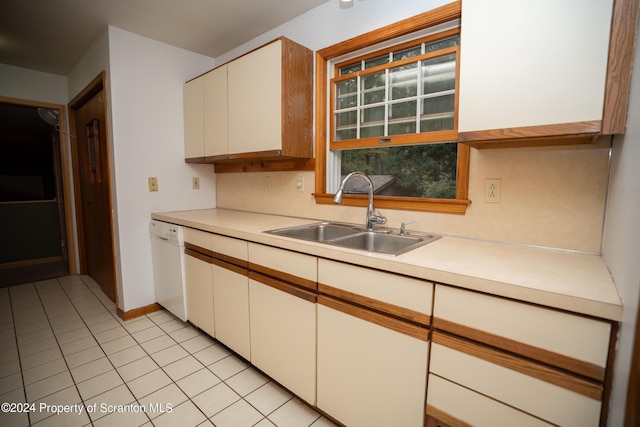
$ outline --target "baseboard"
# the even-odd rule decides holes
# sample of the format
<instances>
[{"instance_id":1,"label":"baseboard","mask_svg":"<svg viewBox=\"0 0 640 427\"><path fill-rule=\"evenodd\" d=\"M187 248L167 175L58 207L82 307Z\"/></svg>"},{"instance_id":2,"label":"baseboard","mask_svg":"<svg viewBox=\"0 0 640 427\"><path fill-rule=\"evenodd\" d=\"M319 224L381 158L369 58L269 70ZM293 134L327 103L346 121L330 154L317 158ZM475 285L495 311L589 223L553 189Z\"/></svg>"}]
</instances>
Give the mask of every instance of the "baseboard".
<instances>
[{"instance_id":1,"label":"baseboard","mask_svg":"<svg viewBox=\"0 0 640 427\"><path fill-rule=\"evenodd\" d=\"M117 313L120 318L124 320L128 320L148 314L163 309L161 305L157 303L154 303L149 305L130 310L125 312L118 307L117 309Z\"/></svg>"}]
</instances>

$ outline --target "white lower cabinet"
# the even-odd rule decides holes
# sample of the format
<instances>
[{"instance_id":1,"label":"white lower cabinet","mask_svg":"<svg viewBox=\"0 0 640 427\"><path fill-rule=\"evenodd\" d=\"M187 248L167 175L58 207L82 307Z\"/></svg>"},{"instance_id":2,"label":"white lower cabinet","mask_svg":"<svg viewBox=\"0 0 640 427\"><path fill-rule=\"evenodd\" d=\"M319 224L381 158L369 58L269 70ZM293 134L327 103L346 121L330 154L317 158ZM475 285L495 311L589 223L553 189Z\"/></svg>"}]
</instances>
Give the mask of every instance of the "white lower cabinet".
<instances>
[{"instance_id":1,"label":"white lower cabinet","mask_svg":"<svg viewBox=\"0 0 640 427\"><path fill-rule=\"evenodd\" d=\"M429 345L428 339L433 287L432 283L403 276L319 258L318 265L318 401L317 407L341 423L350 427L395 426L424 426L425 402Z\"/></svg>"},{"instance_id":2,"label":"white lower cabinet","mask_svg":"<svg viewBox=\"0 0 640 427\"><path fill-rule=\"evenodd\" d=\"M251 343L251 362L256 366L309 404L315 404L316 398L316 306L315 301L302 298L293 293L305 292L280 282L270 279L265 279L271 284L266 284L257 280L249 279ZM308 293L310 298L315 295Z\"/></svg>"},{"instance_id":3,"label":"white lower cabinet","mask_svg":"<svg viewBox=\"0 0 640 427\"><path fill-rule=\"evenodd\" d=\"M185 259L185 273L188 320L196 326L215 338L215 333L213 307L213 280L211 264L207 261L192 255L187 252Z\"/></svg>"},{"instance_id":4,"label":"white lower cabinet","mask_svg":"<svg viewBox=\"0 0 640 427\"><path fill-rule=\"evenodd\" d=\"M427 400L428 412L433 414L427 422L427 427L440 427L460 425L460 421L470 426L485 427L540 427L552 425L493 399L451 382L436 375L430 373L428 383L429 394Z\"/></svg>"},{"instance_id":5,"label":"white lower cabinet","mask_svg":"<svg viewBox=\"0 0 640 427\"><path fill-rule=\"evenodd\" d=\"M214 290L214 315L216 327L216 338L249 361L251 357L250 346L249 313L249 288L247 276L227 268L213 264Z\"/></svg>"},{"instance_id":6,"label":"white lower cabinet","mask_svg":"<svg viewBox=\"0 0 640 427\"><path fill-rule=\"evenodd\" d=\"M318 407L345 425L352 427L393 426L423 426L427 370L428 342L385 327L359 317L326 306L320 303L318 309Z\"/></svg>"}]
</instances>

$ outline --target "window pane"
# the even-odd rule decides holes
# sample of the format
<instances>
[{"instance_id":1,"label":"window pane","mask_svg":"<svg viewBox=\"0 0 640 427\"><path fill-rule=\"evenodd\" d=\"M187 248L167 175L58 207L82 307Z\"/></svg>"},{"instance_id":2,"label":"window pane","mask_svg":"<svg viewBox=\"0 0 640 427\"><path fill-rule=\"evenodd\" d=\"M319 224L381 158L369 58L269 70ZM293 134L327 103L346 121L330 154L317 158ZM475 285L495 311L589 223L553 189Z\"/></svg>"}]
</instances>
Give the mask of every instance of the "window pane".
<instances>
[{"instance_id":1,"label":"window pane","mask_svg":"<svg viewBox=\"0 0 640 427\"><path fill-rule=\"evenodd\" d=\"M381 105L380 107L366 108L362 110L360 130L360 137L363 138L380 136L384 136L384 123L385 107Z\"/></svg>"},{"instance_id":2,"label":"window pane","mask_svg":"<svg viewBox=\"0 0 640 427\"><path fill-rule=\"evenodd\" d=\"M412 48L411 48L401 51L393 53L393 61L397 61L417 56L421 54L421 46L417 46Z\"/></svg>"},{"instance_id":3,"label":"window pane","mask_svg":"<svg viewBox=\"0 0 640 427\"><path fill-rule=\"evenodd\" d=\"M453 130L453 115L455 103L455 98L453 94L430 98L426 98L422 100L421 125L421 132L437 131L444 130Z\"/></svg>"},{"instance_id":4,"label":"window pane","mask_svg":"<svg viewBox=\"0 0 640 427\"><path fill-rule=\"evenodd\" d=\"M425 45L425 53L427 53L454 46L457 46L459 42L459 36L456 36L426 44Z\"/></svg>"},{"instance_id":5,"label":"window pane","mask_svg":"<svg viewBox=\"0 0 640 427\"><path fill-rule=\"evenodd\" d=\"M369 175L374 182L375 194L382 195L391 195L409 197L421 197L454 199L456 191L457 151L457 143L446 143L442 144L429 144L395 147L389 147L354 150L345 150L341 152L341 173L342 177L353 171L361 171Z\"/></svg>"},{"instance_id":6,"label":"window pane","mask_svg":"<svg viewBox=\"0 0 640 427\"><path fill-rule=\"evenodd\" d=\"M391 87L391 99L393 100L416 96L417 94L417 63L391 69L389 75Z\"/></svg>"},{"instance_id":7,"label":"window pane","mask_svg":"<svg viewBox=\"0 0 640 427\"><path fill-rule=\"evenodd\" d=\"M345 112L336 114L336 140L342 140L353 139L357 138L357 111L353 111Z\"/></svg>"},{"instance_id":8,"label":"window pane","mask_svg":"<svg viewBox=\"0 0 640 427\"><path fill-rule=\"evenodd\" d=\"M343 109L357 106L357 81L355 78L336 83L336 104L335 108L339 110Z\"/></svg>"},{"instance_id":9,"label":"window pane","mask_svg":"<svg viewBox=\"0 0 640 427\"><path fill-rule=\"evenodd\" d=\"M385 71L380 72L361 77L362 105L366 105L385 101Z\"/></svg>"},{"instance_id":10,"label":"window pane","mask_svg":"<svg viewBox=\"0 0 640 427\"><path fill-rule=\"evenodd\" d=\"M389 105L389 116L388 135L395 135L416 133L416 117L417 113L416 109L417 103L416 101L410 101L406 102L396 103Z\"/></svg>"},{"instance_id":11,"label":"window pane","mask_svg":"<svg viewBox=\"0 0 640 427\"><path fill-rule=\"evenodd\" d=\"M423 94L428 94L455 89L455 70L456 64L455 53L423 62L422 68L423 90Z\"/></svg>"},{"instance_id":12,"label":"window pane","mask_svg":"<svg viewBox=\"0 0 640 427\"><path fill-rule=\"evenodd\" d=\"M361 70L362 68L361 62L359 62L354 64L339 68L339 76L342 76L356 72Z\"/></svg>"},{"instance_id":13,"label":"window pane","mask_svg":"<svg viewBox=\"0 0 640 427\"><path fill-rule=\"evenodd\" d=\"M366 69L385 64L389 63L389 56L390 55L386 54L384 55L376 58L370 59L365 61L365 65L364 68Z\"/></svg>"}]
</instances>

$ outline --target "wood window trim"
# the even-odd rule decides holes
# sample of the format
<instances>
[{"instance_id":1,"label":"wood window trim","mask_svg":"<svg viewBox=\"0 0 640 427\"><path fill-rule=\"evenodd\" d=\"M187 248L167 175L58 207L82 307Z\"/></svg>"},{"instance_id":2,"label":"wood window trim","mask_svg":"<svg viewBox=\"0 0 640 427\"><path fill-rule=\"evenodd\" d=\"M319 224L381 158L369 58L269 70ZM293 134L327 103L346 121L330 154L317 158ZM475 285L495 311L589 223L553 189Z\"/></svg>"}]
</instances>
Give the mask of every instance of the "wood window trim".
<instances>
[{"instance_id":1,"label":"wood window trim","mask_svg":"<svg viewBox=\"0 0 640 427\"><path fill-rule=\"evenodd\" d=\"M314 196L317 204L333 204L332 195L327 192L326 180L327 176L326 164L327 156L327 104L330 98L328 94L328 61L357 50L373 46L379 43L403 36L460 18L461 14L461 1L456 1L440 7L325 48L316 52L315 87L316 98L315 147L316 151L315 174L316 180ZM376 197L377 207L385 208L457 214L464 214L469 203L468 196L469 166L470 147L464 144L458 144L458 158L456 199L430 199L386 196ZM367 198L359 195L344 195L343 204L350 206L367 206Z\"/></svg>"}]
</instances>

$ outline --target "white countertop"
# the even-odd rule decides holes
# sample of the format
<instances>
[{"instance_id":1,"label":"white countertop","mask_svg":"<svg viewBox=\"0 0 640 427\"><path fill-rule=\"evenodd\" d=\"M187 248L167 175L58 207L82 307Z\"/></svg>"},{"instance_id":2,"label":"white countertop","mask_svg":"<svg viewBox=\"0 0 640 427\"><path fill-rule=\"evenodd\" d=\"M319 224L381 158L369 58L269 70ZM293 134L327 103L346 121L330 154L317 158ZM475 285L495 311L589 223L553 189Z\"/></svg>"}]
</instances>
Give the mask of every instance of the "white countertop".
<instances>
[{"instance_id":1,"label":"white countertop","mask_svg":"<svg viewBox=\"0 0 640 427\"><path fill-rule=\"evenodd\" d=\"M622 305L615 285L607 267L600 256L580 254L553 250L449 237L445 237L399 256L392 256L342 248L264 233L269 230L317 222L316 220L220 209L199 210L153 213L151 218L207 231L336 260L425 279L431 281L460 287L602 318L617 321L622 320Z\"/></svg>"}]
</instances>

